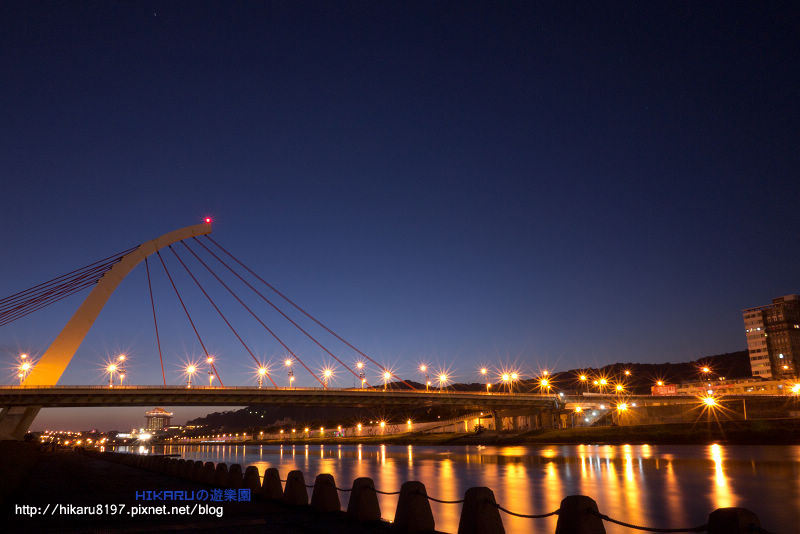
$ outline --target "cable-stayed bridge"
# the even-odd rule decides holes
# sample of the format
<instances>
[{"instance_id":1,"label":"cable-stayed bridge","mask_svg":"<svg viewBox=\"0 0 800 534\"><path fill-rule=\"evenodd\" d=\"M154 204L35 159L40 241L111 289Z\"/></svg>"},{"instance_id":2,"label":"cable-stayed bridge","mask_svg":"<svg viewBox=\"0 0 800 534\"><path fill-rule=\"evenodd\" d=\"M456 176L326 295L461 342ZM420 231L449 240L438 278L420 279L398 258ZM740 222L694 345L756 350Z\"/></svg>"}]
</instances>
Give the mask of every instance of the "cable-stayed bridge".
<instances>
[{"instance_id":1,"label":"cable-stayed bridge","mask_svg":"<svg viewBox=\"0 0 800 534\"><path fill-rule=\"evenodd\" d=\"M53 406L122 406L160 404L173 405L240 405L257 403L356 406L378 405L407 406L444 406L487 409L517 407L553 406L560 401L548 395L492 394L477 392L442 392L449 378L443 374L428 379L422 389L403 379L321 321L251 269L211 236L211 220L207 219L201 224L182 228L101 259L0 300L0 327L10 324L82 291L90 290L87 296L45 352L37 358L23 355L18 370L19 386L0 387L0 438L21 439L41 408ZM154 335L162 381L160 386L131 386L123 382L126 377L124 355L108 364L108 387L60 385L61 377L111 296L125 278L142 262L145 268ZM218 368L219 360L211 352L195 317L173 272L176 267L186 275L242 349L242 355L254 361L258 374L258 388L224 386L224 369ZM162 271L202 351L200 362L185 367L185 386L168 386L162 349L163 327L159 330L159 313L152 282L156 270ZM281 366L288 372L288 387L280 388L271 370L256 355L249 342L232 321L229 309L224 311L196 271L204 273L243 312L263 328L263 335L272 340L285 356ZM277 326L265 319L263 308L277 314L283 322L308 341L333 364L316 371L317 363L291 346ZM333 388L331 379L336 371L352 375L359 388ZM315 382L319 388L294 388L295 370ZM332 342L350 354L348 358L312 332L312 328L319 330ZM382 377L382 389L368 383L367 369ZM259 306L250 305L235 287L244 287L251 298L258 298ZM303 324L288 314L289 309L307 323ZM203 374L207 375L208 387L199 387L204 381Z\"/></svg>"}]
</instances>

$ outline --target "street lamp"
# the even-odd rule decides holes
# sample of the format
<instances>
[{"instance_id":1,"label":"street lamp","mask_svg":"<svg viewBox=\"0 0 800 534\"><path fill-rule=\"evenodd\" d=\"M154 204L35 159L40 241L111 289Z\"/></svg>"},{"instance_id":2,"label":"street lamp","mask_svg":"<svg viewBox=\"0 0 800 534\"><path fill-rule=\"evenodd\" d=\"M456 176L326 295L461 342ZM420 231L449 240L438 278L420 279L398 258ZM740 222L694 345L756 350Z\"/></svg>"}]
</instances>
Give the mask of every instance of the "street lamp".
<instances>
[{"instance_id":1,"label":"street lamp","mask_svg":"<svg viewBox=\"0 0 800 534\"><path fill-rule=\"evenodd\" d=\"M364 370L364 364L362 361L358 361L356 364L357 369L359 370L359 374L358 374L361 384L361 388L364 388L366 383L366 378Z\"/></svg>"},{"instance_id":2,"label":"street lamp","mask_svg":"<svg viewBox=\"0 0 800 534\"><path fill-rule=\"evenodd\" d=\"M439 387L440 393L446 384L448 380L448 378L447 374L443 373L442 373L438 375Z\"/></svg>"},{"instance_id":3,"label":"street lamp","mask_svg":"<svg viewBox=\"0 0 800 534\"><path fill-rule=\"evenodd\" d=\"M329 383L329 381L332 376L333 372L330 368L326 368L323 372L323 380L324 386L327 390Z\"/></svg>"},{"instance_id":4,"label":"street lamp","mask_svg":"<svg viewBox=\"0 0 800 534\"><path fill-rule=\"evenodd\" d=\"M123 384L126 374L124 371L125 370L120 370L119 376L120 380L120 386L123 385Z\"/></svg>"},{"instance_id":5,"label":"street lamp","mask_svg":"<svg viewBox=\"0 0 800 534\"><path fill-rule=\"evenodd\" d=\"M32 367L31 362L26 360L28 354L21 354L20 357L21 362L18 367L18 377L20 381L21 386L27 375L31 371Z\"/></svg>"},{"instance_id":6,"label":"street lamp","mask_svg":"<svg viewBox=\"0 0 800 534\"><path fill-rule=\"evenodd\" d=\"M112 363L107 366L106 371L108 372L109 376L109 388L113 387L113 376L117 369L117 365L113 363Z\"/></svg>"},{"instance_id":7,"label":"street lamp","mask_svg":"<svg viewBox=\"0 0 800 534\"><path fill-rule=\"evenodd\" d=\"M420 372L424 374L425 378L426 388L426 393L429 389L429 384L430 384L429 380L428 369L426 365L422 363L419 367Z\"/></svg>"},{"instance_id":8,"label":"street lamp","mask_svg":"<svg viewBox=\"0 0 800 534\"><path fill-rule=\"evenodd\" d=\"M287 367L288 371L288 376L289 386L291 389L294 378L292 367L291 368L292 364L293 363L291 359L287 358L284 362L285 367Z\"/></svg>"},{"instance_id":9,"label":"street lamp","mask_svg":"<svg viewBox=\"0 0 800 534\"><path fill-rule=\"evenodd\" d=\"M486 387L487 393L489 392L491 385L490 381L487 378L488 373L488 369L484 367L480 369L481 376L482 375L486 381Z\"/></svg>"},{"instance_id":10,"label":"street lamp","mask_svg":"<svg viewBox=\"0 0 800 534\"><path fill-rule=\"evenodd\" d=\"M539 382L540 389L544 390L548 393L550 392L551 386L550 381L546 378L541 378Z\"/></svg>"},{"instance_id":11,"label":"street lamp","mask_svg":"<svg viewBox=\"0 0 800 534\"><path fill-rule=\"evenodd\" d=\"M263 380L267 373L267 369L263 365L258 368L258 388L261 389L263 384Z\"/></svg>"},{"instance_id":12,"label":"street lamp","mask_svg":"<svg viewBox=\"0 0 800 534\"><path fill-rule=\"evenodd\" d=\"M187 388L191 388L191 382L193 374L197 371L197 369L195 365L191 364L186 367L185 372L187 376Z\"/></svg>"},{"instance_id":13,"label":"street lamp","mask_svg":"<svg viewBox=\"0 0 800 534\"><path fill-rule=\"evenodd\" d=\"M387 369L382 375L384 383L384 388L383 386L384 391L386 391L388 382L391 378L391 374Z\"/></svg>"},{"instance_id":14,"label":"street lamp","mask_svg":"<svg viewBox=\"0 0 800 534\"><path fill-rule=\"evenodd\" d=\"M210 369L208 372L209 387L212 387L212 383L215 377L213 372Z\"/></svg>"}]
</instances>

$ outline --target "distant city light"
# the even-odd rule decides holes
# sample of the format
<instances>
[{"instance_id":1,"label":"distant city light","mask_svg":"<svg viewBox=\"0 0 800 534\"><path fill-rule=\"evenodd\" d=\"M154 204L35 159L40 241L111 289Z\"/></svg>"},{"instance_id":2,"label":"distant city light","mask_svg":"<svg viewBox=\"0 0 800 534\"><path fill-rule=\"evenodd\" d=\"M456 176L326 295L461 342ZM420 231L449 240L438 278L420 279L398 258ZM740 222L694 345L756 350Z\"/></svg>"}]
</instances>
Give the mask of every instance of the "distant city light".
<instances>
[{"instance_id":1,"label":"distant city light","mask_svg":"<svg viewBox=\"0 0 800 534\"><path fill-rule=\"evenodd\" d=\"M717 406L718 404L717 400L713 397L711 396L707 396L702 398L702 401L706 406L711 407Z\"/></svg>"}]
</instances>

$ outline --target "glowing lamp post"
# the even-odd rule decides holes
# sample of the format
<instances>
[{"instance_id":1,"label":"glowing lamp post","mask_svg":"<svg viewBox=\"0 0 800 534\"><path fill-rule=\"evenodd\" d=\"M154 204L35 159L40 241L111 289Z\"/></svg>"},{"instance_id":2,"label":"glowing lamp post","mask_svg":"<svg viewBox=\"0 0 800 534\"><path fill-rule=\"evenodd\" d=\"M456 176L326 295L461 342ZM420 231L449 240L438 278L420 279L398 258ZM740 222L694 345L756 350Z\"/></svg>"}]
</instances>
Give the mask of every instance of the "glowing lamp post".
<instances>
[{"instance_id":1,"label":"glowing lamp post","mask_svg":"<svg viewBox=\"0 0 800 534\"><path fill-rule=\"evenodd\" d=\"M385 371L382 376L383 377L384 385L383 389L386 391L388 382L391 378L391 374L389 371Z\"/></svg>"},{"instance_id":2,"label":"glowing lamp post","mask_svg":"<svg viewBox=\"0 0 800 534\"><path fill-rule=\"evenodd\" d=\"M329 384L330 378L331 378L333 373L331 369L324 369L323 374L323 380L324 386L327 390Z\"/></svg>"},{"instance_id":3,"label":"glowing lamp post","mask_svg":"<svg viewBox=\"0 0 800 534\"><path fill-rule=\"evenodd\" d=\"M261 389L263 385L263 380L267 373L267 369L263 366L262 366L258 368L258 388Z\"/></svg>"},{"instance_id":4,"label":"glowing lamp post","mask_svg":"<svg viewBox=\"0 0 800 534\"><path fill-rule=\"evenodd\" d=\"M191 385L192 377L197 370L196 366L191 364L186 367L185 372L187 376L187 388L191 388Z\"/></svg>"},{"instance_id":5,"label":"glowing lamp post","mask_svg":"<svg viewBox=\"0 0 800 534\"><path fill-rule=\"evenodd\" d=\"M486 389L487 393L489 392L491 385L491 383L487 380L488 370L486 367L480 369L480 372L486 381Z\"/></svg>"},{"instance_id":6,"label":"glowing lamp post","mask_svg":"<svg viewBox=\"0 0 800 534\"><path fill-rule=\"evenodd\" d=\"M212 387L212 384L215 377L213 372L210 369L208 372L209 387Z\"/></svg>"},{"instance_id":7,"label":"glowing lamp post","mask_svg":"<svg viewBox=\"0 0 800 534\"><path fill-rule=\"evenodd\" d=\"M540 389L545 391L549 394L551 387L550 381L546 378L542 378L539 382Z\"/></svg>"},{"instance_id":8,"label":"glowing lamp post","mask_svg":"<svg viewBox=\"0 0 800 534\"><path fill-rule=\"evenodd\" d=\"M18 377L20 381L20 386L24 382L25 378L32 368L31 362L26 361L27 356L28 355L24 354L20 356L21 362L18 367Z\"/></svg>"},{"instance_id":9,"label":"glowing lamp post","mask_svg":"<svg viewBox=\"0 0 800 534\"><path fill-rule=\"evenodd\" d=\"M113 378L114 374L117 370L117 365L113 363L107 366L106 371L108 372L109 376L109 388L113 387Z\"/></svg>"},{"instance_id":10,"label":"glowing lamp post","mask_svg":"<svg viewBox=\"0 0 800 534\"><path fill-rule=\"evenodd\" d=\"M359 371L358 375L360 380L361 388L364 388L366 384L366 376L364 370L364 364L361 360L356 363L356 366Z\"/></svg>"},{"instance_id":11,"label":"glowing lamp post","mask_svg":"<svg viewBox=\"0 0 800 534\"><path fill-rule=\"evenodd\" d=\"M285 367L287 367L288 371L288 375L289 387L291 388L293 384L294 378L292 367L292 360L287 358L284 362Z\"/></svg>"},{"instance_id":12,"label":"glowing lamp post","mask_svg":"<svg viewBox=\"0 0 800 534\"><path fill-rule=\"evenodd\" d=\"M429 379L428 370L427 366L425 364L421 364L419 367L420 372L425 376L426 392L429 391L429 387L430 383Z\"/></svg>"},{"instance_id":13,"label":"glowing lamp post","mask_svg":"<svg viewBox=\"0 0 800 534\"><path fill-rule=\"evenodd\" d=\"M121 370L119 374L120 382L120 386L123 385L124 380L126 376L126 372L125 374L124 370Z\"/></svg>"},{"instance_id":14,"label":"glowing lamp post","mask_svg":"<svg viewBox=\"0 0 800 534\"><path fill-rule=\"evenodd\" d=\"M501 376L501 380L508 389L509 387L510 375L507 373L503 373Z\"/></svg>"},{"instance_id":15,"label":"glowing lamp post","mask_svg":"<svg viewBox=\"0 0 800 534\"><path fill-rule=\"evenodd\" d=\"M438 378L440 392L443 392L442 391L448 380L448 376L446 374L442 373L441 373Z\"/></svg>"}]
</instances>

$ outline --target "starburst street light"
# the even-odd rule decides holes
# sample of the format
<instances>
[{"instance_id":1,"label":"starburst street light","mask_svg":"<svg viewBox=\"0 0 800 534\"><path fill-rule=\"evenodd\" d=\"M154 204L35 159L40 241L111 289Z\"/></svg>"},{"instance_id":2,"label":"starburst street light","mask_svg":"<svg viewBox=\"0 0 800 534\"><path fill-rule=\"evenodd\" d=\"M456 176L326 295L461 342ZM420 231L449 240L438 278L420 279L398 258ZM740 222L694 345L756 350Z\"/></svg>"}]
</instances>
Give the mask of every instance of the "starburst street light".
<instances>
[{"instance_id":1,"label":"starburst street light","mask_svg":"<svg viewBox=\"0 0 800 534\"><path fill-rule=\"evenodd\" d=\"M17 370L18 372L18 377L20 381L20 386L22 384L29 373L33 368L33 364L27 359L29 355L25 354L21 354L19 358L19 362Z\"/></svg>"},{"instance_id":2,"label":"starburst street light","mask_svg":"<svg viewBox=\"0 0 800 534\"><path fill-rule=\"evenodd\" d=\"M445 373L440 373L438 376L439 388L440 392L442 391L445 386L446 386L449 379L448 375Z\"/></svg>"},{"instance_id":3,"label":"starburst street light","mask_svg":"<svg viewBox=\"0 0 800 534\"><path fill-rule=\"evenodd\" d=\"M796 395L800 394L800 383L796 384L794 384L791 388L791 392Z\"/></svg>"},{"instance_id":4,"label":"starburst street light","mask_svg":"<svg viewBox=\"0 0 800 534\"><path fill-rule=\"evenodd\" d=\"M426 393L429 389L430 382L429 380L428 369L427 365L423 363L419 367L419 371L424 375L425 379L426 389Z\"/></svg>"},{"instance_id":5,"label":"starburst street light","mask_svg":"<svg viewBox=\"0 0 800 534\"><path fill-rule=\"evenodd\" d=\"M196 365L192 364L188 364L185 369L184 372L187 376L187 388L191 388L191 385L192 377L197 370L197 369Z\"/></svg>"},{"instance_id":6,"label":"starburst street light","mask_svg":"<svg viewBox=\"0 0 800 534\"><path fill-rule=\"evenodd\" d=\"M333 376L333 370L329 368L325 368L323 371L323 380L324 386L327 390L331 377Z\"/></svg>"},{"instance_id":7,"label":"starburst street light","mask_svg":"<svg viewBox=\"0 0 800 534\"><path fill-rule=\"evenodd\" d=\"M284 366L288 369L287 376L288 374L289 387L291 388L293 382L295 378L293 372L292 366L293 362L292 359L288 358L284 360Z\"/></svg>"},{"instance_id":8,"label":"starburst street light","mask_svg":"<svg viewBox=\"0 0 800 534\"><path fill-rule=\"evenodd\" d=\"M361 386L361 388L364 388L366 384L366 375L364 370L365 364L361 361L356 362L356 366L359 371L358 375L360 380Z\"/></svg>"},{"instance_id":9,"label":"starburst street light","mask_svg":"<svg viewBox=\"0 0 800 534\"><path fill-rule=\"evenodd\" d=\"M109 387L113 387L113 378L114 374L117 370L117 365L113 363L107 365L106 370L106 371L109 375Z\"/></svg>"},{"instance_id":10,"label":"starburst street light","mask_svg":"<svg viewBox=\"0 0 800 534\"><path fill-rule=\"evenodd\" d=\"M489 392L491 387L491 383L488 379L488 370L485 366L480 369L480 374L483 376L486 381L486 389L487 393Z\"/></svg>"},{"instance_id":11,"label":"starburst street light","mask_svg":"<svg viewBox=\"0 0 800 534\"><path fill-rule=\"evenodd\" d=\"M258 376L258 388L261 389L263 385L263 380L265 376L266 376L268 371L266 367L262 365L258 368L257 372Z\"/></svg>"},{"instance_id":12,"label":"starburst street light","mask_svg":"<svg viewBox=\"0 0 800 534\"><path fill-rule=\"evenodd\" d=\"M384 391L386 391L388 382L391 378L391 374L392 373L387 370L385 370L382 376L384 384L384 388L383 386Z\"/></svg>"},{"instance_id":13,"label":"starburst street light","mask_svg":"<svg viewBox=\"0 0 800 534\"><path fill-rule=\"evenodd\" d=\"M547 391L545 392L549 393L551 388L552 387L549 379L542 377L539 381L539 386L540 390Z\"/></svg>"}]
</instances>

